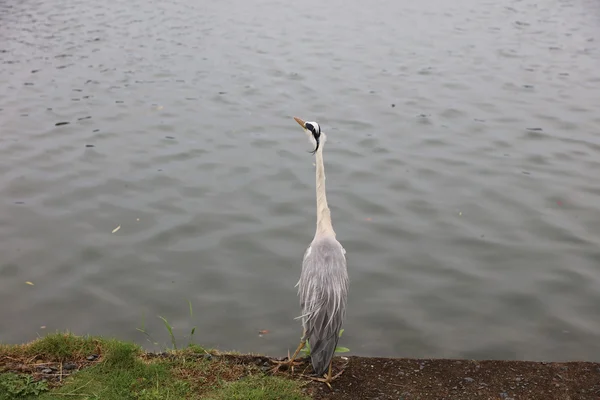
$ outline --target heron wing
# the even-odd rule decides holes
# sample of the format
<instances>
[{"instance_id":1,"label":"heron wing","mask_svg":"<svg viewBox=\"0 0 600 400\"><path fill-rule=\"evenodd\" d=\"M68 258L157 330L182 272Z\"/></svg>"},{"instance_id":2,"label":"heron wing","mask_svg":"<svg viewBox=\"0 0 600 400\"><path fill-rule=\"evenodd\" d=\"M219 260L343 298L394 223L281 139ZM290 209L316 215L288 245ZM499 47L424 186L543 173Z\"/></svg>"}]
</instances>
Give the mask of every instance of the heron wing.
<instances>
[{"instance_id":1,"label":"heron wing","mask_svg":"<svg viewBox=\"0 0 600 400\"><path fill-rule=\"evenodd\" d=\"M346 261L343 248L334 238L327 238L313 242L305 254L301 277L298 284L300 301L303 312L302 318L306 336L309 340L313 368L316 374L321 375L326 371L333 356L339 339L339 331L345 317L346 302L348 286L348 280L346 268Z\"/></svg>"},{"instance_id":2,"label":"heron wing","mask_svg":"<svg viewBox=\"0 0 600 400\"><path fill-rule=\"evenodd\" d=\"M339 340L339 331L342 325L341 314L334 314L332 308L331 303L327 303L315 317L315 318L309 321L307 328L307 337L309 338L311 361L316 375L323 375L326 371L333 356Z\"/></svg>"}]
</instances>

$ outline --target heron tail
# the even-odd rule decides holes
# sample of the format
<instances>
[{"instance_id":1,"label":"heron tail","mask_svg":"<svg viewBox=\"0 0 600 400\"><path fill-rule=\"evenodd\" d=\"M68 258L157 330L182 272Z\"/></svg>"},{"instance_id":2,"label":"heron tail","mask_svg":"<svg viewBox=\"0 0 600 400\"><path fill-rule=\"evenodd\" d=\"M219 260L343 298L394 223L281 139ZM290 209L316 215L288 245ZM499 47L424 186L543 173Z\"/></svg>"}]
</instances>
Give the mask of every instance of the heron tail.
<instances>
[{"instance_id":1,"label":"heron tail","mask_svg":"<svg viewBox=\"0 0 600 400\"><path fill-rule=\"evenodd\" d=\"M311 360L314 372L317 376L321 376L327 372L330 363L334 355L338 343L339 337L336 333L332 336L325 338L314 337L309 339Z\"/></svg>"}]
</instances>

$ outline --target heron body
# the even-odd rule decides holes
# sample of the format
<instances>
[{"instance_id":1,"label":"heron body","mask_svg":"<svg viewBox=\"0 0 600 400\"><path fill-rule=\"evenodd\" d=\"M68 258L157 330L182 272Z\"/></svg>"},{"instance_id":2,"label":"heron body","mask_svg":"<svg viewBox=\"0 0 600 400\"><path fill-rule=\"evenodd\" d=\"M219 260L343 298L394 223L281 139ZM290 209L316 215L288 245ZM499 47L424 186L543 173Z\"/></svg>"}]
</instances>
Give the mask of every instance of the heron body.
<instances>
[{"instance_id":1,"label":"heron body","mask_svg":"<svg viewBox=\"0 0 600 400\"><path fill-rule=\"evenodd\" d=\"M345 250L333 235L316 235L310 246L305 252L300 279L297 286L302 312L301 316L304 330L304 337L309 340L311 360L315 374L321 376L325 373L332 359L338 343L340 329L345 318L348 286L348 279L346 267Z\"/></svg>"},{"instance_id":2,"label":"heron body","mask_svg":"<svg viewBox=\"0 0 600 400\"><path fill-rule=\"evenodd\" d=\"M294 116L297 123L303 127L315 149L313 153L316 158L316 192L317 224L314 238L304 255L301 274L297 285L302 313L298 318L302 318L303 336L299 346L291 359L291 363L308 339L310 346L310 353L313 369L317 376L322 376L329 367L328 379L324 380L328 385L331 380L331 364L339 338L339 333L346 315L347 293L349 287L346 263L345 250L336 238L326 197L323 152L326 137L317 122L306 122Z\"/></svg>"}]
</instances>

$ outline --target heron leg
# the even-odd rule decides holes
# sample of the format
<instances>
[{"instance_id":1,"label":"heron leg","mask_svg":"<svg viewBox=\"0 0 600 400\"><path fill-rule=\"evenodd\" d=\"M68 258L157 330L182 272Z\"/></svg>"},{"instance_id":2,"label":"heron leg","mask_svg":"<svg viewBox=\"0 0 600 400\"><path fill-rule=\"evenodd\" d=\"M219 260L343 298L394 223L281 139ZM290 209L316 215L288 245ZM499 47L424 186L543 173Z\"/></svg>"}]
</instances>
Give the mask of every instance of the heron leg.
<instances>
[{"instance_id":1,"label":"heron leg","mask_svg":"<svg viewBox=\"0 0 600 400\"><path fill-rule=\"evenodd\" d=\"M290 360L290 363L294 363L293 362L298 355L299 352L305 347L306 343L306 339L303 335L303 337L300 342L299 345L296 350L292 356Z\"/></svg>"},{"instance_id":2,"label":"heron leg","mask_svg":"<svg viewBox=\"0 0 600 400\"><path fill-rule=\"evenodd\" d=\"M281 365L287 365L291 368L293 373L294 362L299 352L303 349L306 344L306 338L305 333L304 333L298 346L296 350L293 355L290 357L288 352L288 360L284 361L278 361L272 360L273 363L277 364L275 368L273 368L273 372L275 372L279 369Z\"/></svg>"}]
</instances>

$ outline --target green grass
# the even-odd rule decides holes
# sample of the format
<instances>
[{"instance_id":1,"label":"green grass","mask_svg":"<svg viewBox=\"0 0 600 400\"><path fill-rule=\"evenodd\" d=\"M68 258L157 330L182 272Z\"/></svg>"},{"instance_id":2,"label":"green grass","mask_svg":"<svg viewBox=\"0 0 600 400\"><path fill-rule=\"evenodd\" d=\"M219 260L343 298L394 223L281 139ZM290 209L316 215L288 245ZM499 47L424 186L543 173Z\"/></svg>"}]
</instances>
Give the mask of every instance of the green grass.
<instances>
[{"instance_id":1,"label":"green grass","mask_svg":"<svg viewBox=\"0 0 600 400\"><path fill-rule=\"evenodd\" d=\"M307 398L301 391L296 383L288 379L282 378L258 376L250 376L237 381L227 383L213 394L208 394L204 399L212 400L303 400Z\"/></svg>"},{"instance_id":2,"label":"green grass","mask_svg":"<svg viewBox=\"0 0 600 400\"><path fill-rule=\"evenodd\" d=\"M159 399L260 400L282 399L297 400L309 399L301 391L302 383L289 379L264 375L256 366L229 363L215 352L215 357L204 357L209 351L197 345L192 345L185 349L169 351L169 357L149 357L136 344L96 337L82 337L67 333L55 333L25 345L10 346L0 345L0 400L35 399L41 400L58 399L149 400ZM90 365L66 377L60 382L43 382L33 379L39 371L39 365L53 365L57 371L65 362ZM25 368L29 373L1 372L17 368ZM100 356L96 362L87 362L87 357L92 354Z\"/></svg>"},{"instance_id":3,"label":"green grass","mask_svg":"<svg viewBox=\"0 0 600 400\"><path fill-rule=\"evenodd\" d=\"M177 350L177 343L173 328L166 318L161 316L158 316L162 321L169 334L173 350ZM148 341L154 345L158 345L158 342L156 342L145 328L144 320L142 323L142 328L135 328L146 336ZM193 345L193 339L196 329L195 325L191 330L189 336L188 347ZM193 310L191 301L187 300L189 308L190 317L193 321Z\"/></svg>"},{"instance_id":4,"label":"green grass","mask_svg":"<svg viewBox=\"0 0 600 400\"><path fill-rule=\"evenodd\" d=\"M205 399L210 400L309 400L302 392L303 383L291 379L265 375L255 364L229 363L227 359L192 342L197 327L191 327L187 346L179 349L174 330L166 318L159 315L170 337L171 347L163 348L169 357L152 357L144 353L141 347L132 343L92 336L77 336L67 332L51 334L27 344L10 346L0 344L0 400L98 399L113 400ZM138 329L154 345L159 345L143 327ZM76 366L76 371L64 369L67 363ZM239 356L238 361L244 357L238 353L228 352L228 356ZM188 301L190 316L193 320L192 303ZM346 352L346 348L338 347L335 352ZM42 376L51 378L48 382L39 380ZM311 351L307 342L306 355ZM51 373L40 373L51 368Z\"/></svg>"},{"instance_id":5,"label":"green grass","mask_svg":"<svg viewBox=\"0 0 600 400\"><path fill-rule=\"evenodd\" d=\"M51 362L59 362L69 358L78 358L92 354L97 354L101 345L105 341L97 338L86 336L76 336L68 332L66 333L60 333L50 334L39 340L34 341L26 345L8 346L0 344L0 354L9 355L35 357Z\"/></svg>"},{"instance_id":6,"label":"green grass","mask_svg":"<svg viewBox=\"0 0 600 400\"><path fill-rule=\"evenodd\" d=\"M30 396L35 396L49 389L48 387L44 382L34 381L31 376L11 373L0 374L0 400L9 400L23 398Z\"/></svg>"},{"instance_id":7,"label":"green grass","mask_svg":"<svg viewBox=\"0 0 600 400\"><path fill-rule=\"evenodd\" d=\"M39 397L43 400L47 399L66 398L63 396L76 396L81 398L115 400L120 399L173 399L190 398L191 387L187 382L173 377L169 363L148 363L139 358L139 349L132 344L113 341L107 343L106 356L99 364L81 371L66 380L64 385Z\"/></svg>"}]
</instances>

